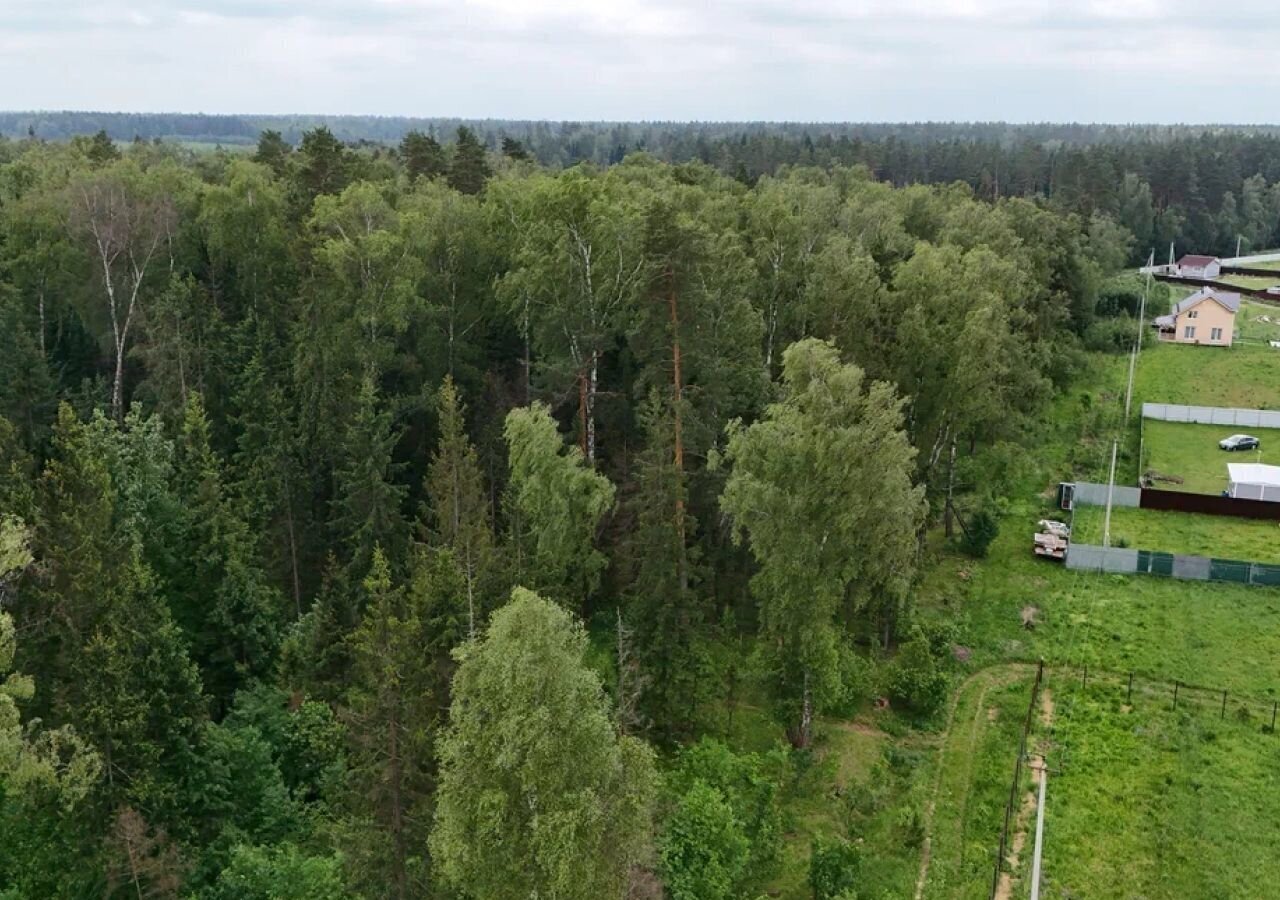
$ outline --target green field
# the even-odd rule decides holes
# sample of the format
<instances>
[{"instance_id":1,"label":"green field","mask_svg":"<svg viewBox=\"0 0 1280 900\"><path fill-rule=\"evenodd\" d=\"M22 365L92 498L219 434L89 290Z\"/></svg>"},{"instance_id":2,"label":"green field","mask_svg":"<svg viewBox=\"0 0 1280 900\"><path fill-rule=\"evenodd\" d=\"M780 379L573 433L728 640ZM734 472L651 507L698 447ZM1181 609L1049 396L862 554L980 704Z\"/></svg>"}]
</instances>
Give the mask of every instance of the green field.
<instances>
[{"instance_id":1,"label":"green field","mask_svg":"<svg viewBox=\"0 0 1280 900\"><path fill-rule=\"evenodd\" d=\"M1272 340L1280 340L1280 305L1273 305L1252 301L1244 301L1236 321L1236 339L1254 342L1264 342Z\"/></svg>"},{"instance_id":2,"label":"green field","mask_svg":"<svg viewBox=\"0 0 1280 900\"><path fill-rule=\"evenodd\" d=\"M1241 721L1240 706L1231 702L1222 721L1215 703L1183 703L1176 712L1167 697L1135 696L1132 707L1126 705L1123 684L1071 690L1068 704L1060 691L1054 739L1063 762L1060 770L1051 774L1047 787L1043 895L1054 897L1180 899L1189 898L1256 898L1275 895L1272 886L1280 884L1280 835L1274 811L1280 802L1280 782L1275 773L1280 757L1280 739L1261 730L1263 711L1253 708L1251 720Z\"/></svg>"},{"instance_id":3,"label":"green field","mask_svg":"<svg viewBox=\"0 0 1280 900\"><path fill-rule=\"evenodd\" d=\"M1248 289L1264 290L1280 282L1280 273L1275 277L1244 275L1224 275L1219 279L1224 283Z\"/></svg>"},{"instance_id":4,"label":"green field","mask_svg":"<svg viewBox=\"0 0 1280 900\"><path fill-rule=\"evenodd\" d=\"M1161 489L1206 494L1219 494L1228 487L1228 463L1275 462L1280 459L1280 429L1267 429L1168 422L1146 418L1143 422L1143 471L1181 478L1183 483L1159 481L1152 485ZM1229 452L1221 450L1216 444L1222 439L1236 433L1246 433L1259 438L1262 446L1256 451Z\"/></svg>"},{"instance_id":5,"label":"green field","mask_svg":"<svg viewBox=\"0 0 1280 900\"><path fill-rule=\"evenodd\" d=\"M1280 563L1280 522L1153 510L1113 507L1111 527L1112 545L1140 549L1248 561ZM1102 544L1105 510L1101 507L1081 507L1075 510L1072 538L1082 543Z\"/></svg>"},{"instance_id":6,"label":"green field","mask_svg":"<svg viewBox=\"0 0 1280 900\"><path fill-rule=\"evenodd\" d=\"M1135 382L1135 401L1248 408L1280 409L1280 352L1265 345L1238 345L1231 348L1166 344L1154 344L1143 350Z\"/></svg>"}]
</instances>

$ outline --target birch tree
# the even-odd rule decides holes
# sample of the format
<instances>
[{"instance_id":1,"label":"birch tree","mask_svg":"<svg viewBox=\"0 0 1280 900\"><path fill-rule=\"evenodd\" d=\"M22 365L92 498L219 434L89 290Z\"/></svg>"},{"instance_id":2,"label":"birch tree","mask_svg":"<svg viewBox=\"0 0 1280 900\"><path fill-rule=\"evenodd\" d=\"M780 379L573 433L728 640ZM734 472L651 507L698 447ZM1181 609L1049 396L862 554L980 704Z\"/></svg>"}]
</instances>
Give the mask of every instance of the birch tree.
<instances>
[{"instance_id":1,"label":"birch tree","mask_svg":"<svg viewBox=\"0 0 1280 900\"><path fill-rule=\"evenodd\" d=\"M123 419L125 368L129 348L149 294L167 244L173 240L178 223L177 206L173 198L150 173L143 173L132 161L124 160L92 173L79 176L68 185L68 229L89 251L109 323L114 364L111 393L111 409L116 419Z\"/></svg>"},{"instance_id":2,"label":"birch tree","mask_svg":"<svg viewBox=\"0 0 1280 900\"><path fill-rule=\"evenodd\" d=\"M803 748L811 742L813 720L838 687L837 642L843 638L836 614L842 609L859 609L878 596L904 594L914 568L916 534L925 513L923 489L912 484L914 452L902 427L902 402L888 383L866 381L859 367L841 363L833 345L811 338L788 347L783 358L783 399L768 407L763 418L751 426L731 425L725 457L733 466L720 503L732 520L736 539L747 540L760 569L750 583L760 603L760 634L771 663L773 689L793 744Z\"/></svg>"},{"instance_id":3,"label":"birch tree","mask_svg":"<svg viewBox=\"0 0 1280 900\"><path fill-rule=\"evenodd\" d=\"M600 367L602 357L621 336L630 318L646 270L641 245L642 221L631 191L620 181L578 168L560 176L533 181L530 200L540 216L526 231L504 293L530 302L529 328L539 367L553 393L564 398L576 385L581 446L585 459L594 466L597 453L597 405L600 392Z\"/></svg>"}]
</instances>

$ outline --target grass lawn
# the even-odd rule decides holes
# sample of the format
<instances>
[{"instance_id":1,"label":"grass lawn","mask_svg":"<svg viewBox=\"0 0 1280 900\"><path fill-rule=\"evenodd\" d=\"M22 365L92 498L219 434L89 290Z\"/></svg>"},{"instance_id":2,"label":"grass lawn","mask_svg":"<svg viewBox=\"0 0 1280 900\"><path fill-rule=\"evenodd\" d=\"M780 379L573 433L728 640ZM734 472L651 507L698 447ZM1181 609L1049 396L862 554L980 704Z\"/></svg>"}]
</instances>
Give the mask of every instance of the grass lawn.
<instances>
[{"instance_id":1,"label":"grass lawn","mask_svg":"<svg viewBox=\"0 0 1280 900\"><path fill-rule=\"evenodd\" d=\"M1255 342L1265 342L1271 340L1280 340L1280 305L1272 305L1251 301L1244 301L1236 321L1237 326L1236 339Z\"/></svg>"},{"instance_id":2,"label":"grass lawn","mask_svg":"<svg viewBox=\"0 0 1280 900\"><path fill-rule=\"evenodd\" d=\"M1264 269L1270 269L1280 271L1280 260L1249 261L1246 259L1240 265L1245 268Z\"/></svg>"},{"instance_id":3,"label":"grass lawn","mask_svg":"<svg viewBox=\"0 0 1280 900\"><path fill-rule=\"evenodd\" d=\"M1133 670L1158 678L1220 686L1256 696L1280 696L1280 590L1244 585L1196 582L1149 576L1105 575L1070 571L1060 564L1033 556L1031 538L1037 519L1053 512L1047 503L1012 508L987 559L976 561L956 555L939 559L921 590L930 616L963 623L962 639L972 650L971 666L1044 658L1049 665L1080 664L1122 672ZM1022 611L1033 606L1035 626L1029 630L1022 627Z\"/></svg>"},{"instance_id":4,"label":"grass lawn","mask_svg":"<svg viewBox=\"0 0 1280 900\"><path fill-rule=\"evenodd\" d=\"M1182 404L1247 408L1280 409L1280 352L1264 345L1240 345L1230 348L1187 345L1154 344L1144 349L1139 361L1135 384L1135 402L1162 402Z\"/></svg>"},{"instance_id":5,"label":"grass lawn","mask_svg":"<svg viewBox=\"0 0 1280 900\"><path fill-rule=\"evenodd\" d=\"M1280 273L1275 277L1244 275L1225 275L1218 279L1225 283L1248 289L1264 290L1280 282Z\"/></svg>"},{"instance_id":6,"label":"grass lawn","mask_svg":"<svg viewBox=\"0 0 1280 900\"><path fill-rule=\"evenodd\" d=\"M1280 429L1268 429L1169 422L1148 419L1143 421L1143 470L1183 478L1183 483L1158 482L1155 486L1162 489L1204 494L1218 494L1228 486L1227 463L1274 463L1280 460ZM1260 439L1261 447L1256 451L1226 452L1217 447L1218 441L1235 433L1247 433Z\"/></svg>"},{"instance_id":7,"label":"grass lawn","mask_svg":"<svg viewBox=\"0 0 1280 900\"><path fill-rule=\"evenodd\" d=\"M1274 812L1280 801L1280 779L1275 775L1280 758L1280 737L1262 733L1258 721L1238 722L1231 706L1222 722L1217 709L1173 708L1163 699L1136 696L1132 709L1124 705L1124 691L1092 686L1072 698L1069 712L1060 701L1054 737L1065 761L1060 771L1052 771L1047 787L1044 893L1051 897L1126 898L1169 900L1197 897L1254 898L1273 895L1280 880L1280 835Z\"/></svg>"},{"instance_id":8,"label":"grass lawn","mask_svg":"<svg viewBox=\"0 0 1280 900\"><path fill-rule=\"evenodd\" d=\"M1111 527L1112 544L1133 548L1247 561L1280 563L1280 522L1154 510L1113 507ZM1087 544L1102 544L1105 508L1080 506L1075 509L1073 539Z\"/></svg>"}]
</instances>

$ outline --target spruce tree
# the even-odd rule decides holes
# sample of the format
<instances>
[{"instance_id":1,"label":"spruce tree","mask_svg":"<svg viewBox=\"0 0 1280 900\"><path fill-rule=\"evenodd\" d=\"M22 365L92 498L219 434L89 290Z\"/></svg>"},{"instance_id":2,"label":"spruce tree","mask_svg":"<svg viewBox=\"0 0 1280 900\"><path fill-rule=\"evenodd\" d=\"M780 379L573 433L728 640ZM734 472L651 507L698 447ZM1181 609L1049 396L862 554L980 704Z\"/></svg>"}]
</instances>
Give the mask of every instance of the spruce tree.
<instances>
[{"instance_id":1,"label":"spruce tree","mask_svg":"<svg viewBox=\"0 0 1280 900\"><path fill-rule=\"evenodd\" d=\"M225 488L224 464L210 444L210 428L200 394L192 394L185 409L179 456L177 478L186 519L182 575L175 586L186 599L180 610L181 622L190 636L193 654L204 675L204 686L222 709L230 705L235 690L248 679L265 676L273 662L278 641L281 602L277 593L269 588L255 558L250 536Z\"/></svg>"},{"instance_id":2,"label":"spruce tree","mask_svg":"<svg viewBox=\"0 0 1280 900\"><path fill-rule=\"evenodd\" d=\"M368 372L360 384L355 412L340 445L341 456L335 475L337 495L334 504L335 537L341 549L346 569L357 583L372 567L374 547L381 547L393 564L401 562L407 535L401 509L406 487L393 481L400 466L393 461L393 452L399 437L389 412L381 407L373 374Z\"/></svg>"},{"instance_id":3,"label":"spruce tree","mask_svg":"<svg viewBox=\"0 0 1280 900\"><path fill-rule=\"evenodd\" d=\"M478 622L482 624L489 604L489 594L495 573L494 536L490 516L490 503L475 448L470 444L465 430L464 409L452 379L447 375L437 395L440 439L429 465L425 486L428 502L426 517L433 542L449 548L460 569L466 588L469 634L474 636Z\"/></svg>"}]
</instances>

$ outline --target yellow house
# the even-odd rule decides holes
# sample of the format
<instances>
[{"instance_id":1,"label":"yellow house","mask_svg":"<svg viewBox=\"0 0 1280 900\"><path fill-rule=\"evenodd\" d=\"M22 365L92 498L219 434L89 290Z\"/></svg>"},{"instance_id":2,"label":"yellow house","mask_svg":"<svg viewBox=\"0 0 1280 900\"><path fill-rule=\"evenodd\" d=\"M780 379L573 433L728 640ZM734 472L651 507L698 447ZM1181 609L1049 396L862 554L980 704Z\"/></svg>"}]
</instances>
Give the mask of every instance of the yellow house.
<instances>
[{"instance_id":1,"label":"yellow house","mask_svg":"<svg viewBox=\"0 0 1280 900\"><path fill-rule=\"evenodd\" d=\"M1241 298L1238 293L1227 292L1205 287L1173 306L1170 315L1156 317L1153 324L1159 331L1159 340L1187 344L1201 344L1215 346L1231 346L1233 341L1235 316L1239 309Z\"/></svg>"}]
</instances>

